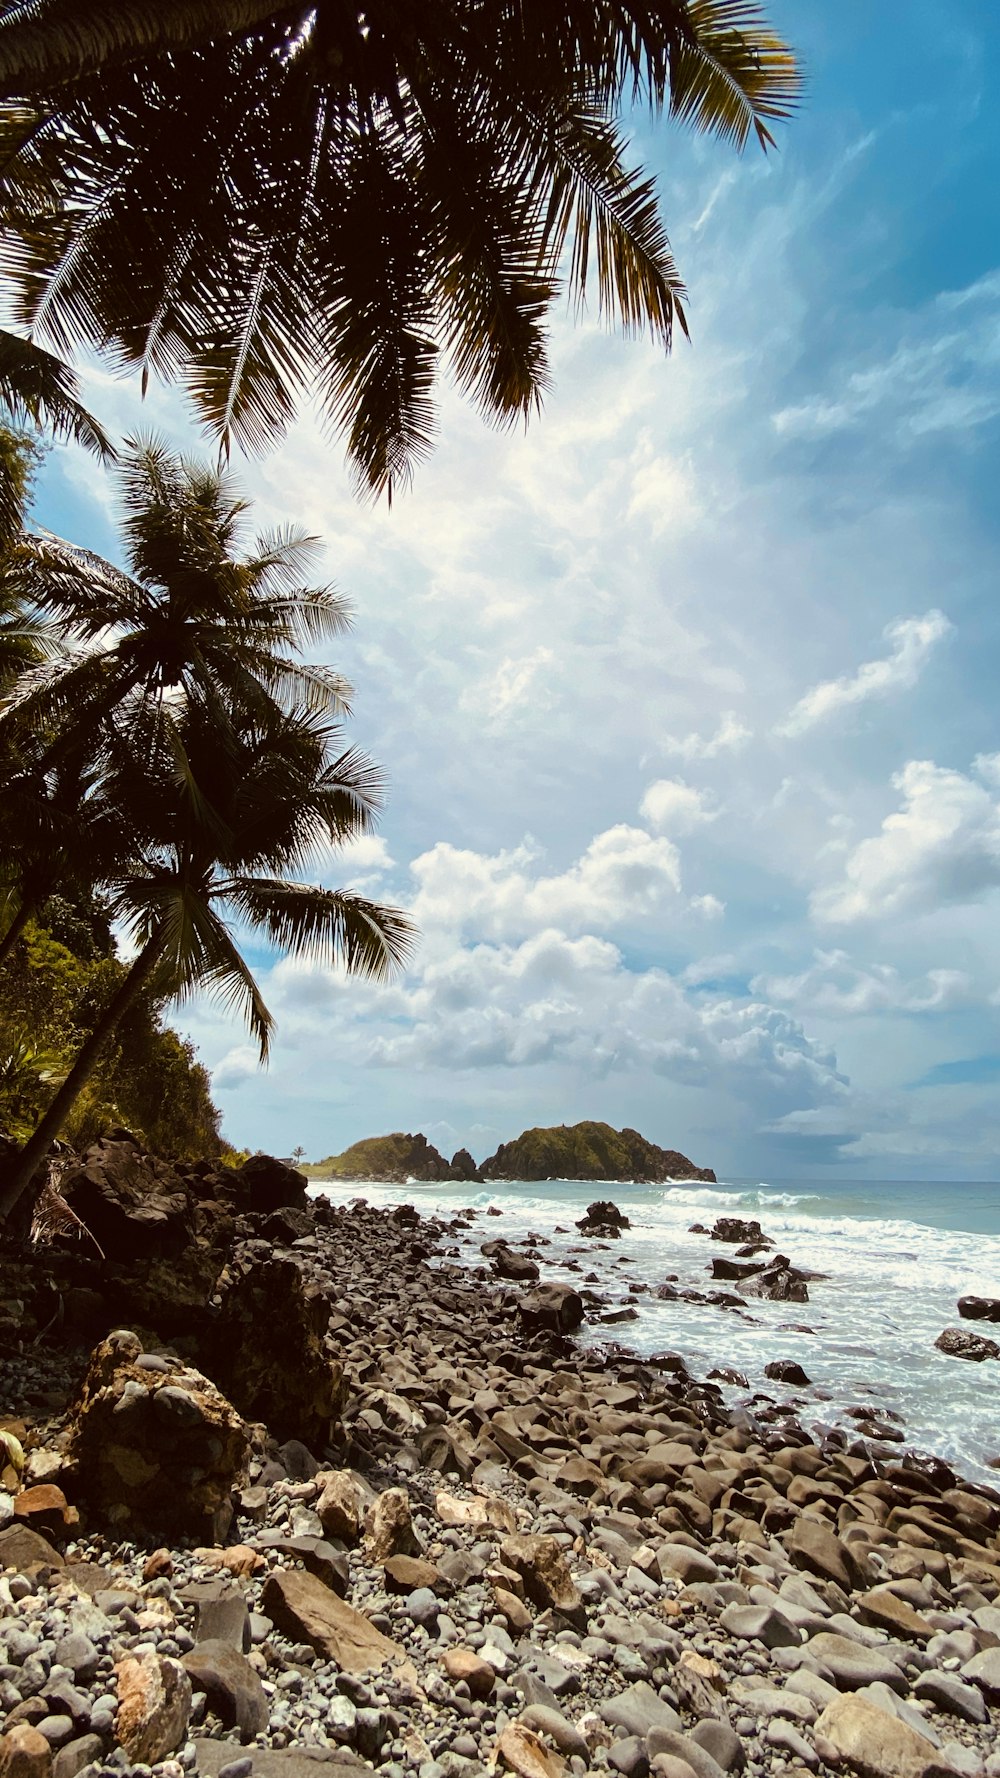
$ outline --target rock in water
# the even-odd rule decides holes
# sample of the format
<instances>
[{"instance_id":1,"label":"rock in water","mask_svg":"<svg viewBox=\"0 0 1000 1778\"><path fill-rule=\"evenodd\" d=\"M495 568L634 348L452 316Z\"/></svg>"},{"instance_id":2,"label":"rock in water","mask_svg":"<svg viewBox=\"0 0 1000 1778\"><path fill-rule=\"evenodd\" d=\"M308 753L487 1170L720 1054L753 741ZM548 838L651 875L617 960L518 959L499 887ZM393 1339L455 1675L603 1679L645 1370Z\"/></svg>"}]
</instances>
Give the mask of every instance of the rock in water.
<instances>
[{"instance_id":1,"label":"rock in water","mask_svg":"<svg viewBox=\"0 0 1000 1778\"><path fill-rule=\"evenodd\" d=\"M759 1221L730 1217L718 1217L711 1231L710 1238L717 1241L733 1244L751 1243L755 1245L765 1246L770 1244L763 1234Z\"/></svg>"},{"instance_id":2,"label":"rock in water","mask_svg":"<svg viewBox=\"0 0 1000 1778\"><path fill-rule=\"evenodd\" d=\"M207 1368L246 1419L263 1422L277 1439L296 1438L315 1451L329 1443L346 1397L342 1365L327 1354L323 1342L331 1311L330 1301L321 1291L305 1282L295 1262L287 1258L255 1261L225 1292L219 1314L203 1347Z\"/></svg>"},{"instance_id":3,"label":"rock in water","mask_svg":"<svg viewBox=\"0 0 1000 1778\"><path fill-rule=\"evenodd\" d=\"M585 1235L619 1236L622 1230L630 1228L630 1222L612 1201L596 1201L588 1205L585 1216L577 1221L576 1226Z\"/></svg>"},{"instance_id":4,"label":"rock in water","mask_svg":"<svg viewBox=\"0 0 1000 1778\"><path fill-rule=\"evenodd\" d=\"M935 1347L946 1355L977 1362L981 1362L987 1359L1000 1359L1000 1346L995 1341L961 1328L950 1328L943 1331L934 1342Z\"/></svg>"},{"instance_id":5,"label":"rock in water","mask_svg":"<svg viewBox=\"0 0 1000 1778\"><path fill-rule=\"evenodd\" d=\"M986 1320L993 1323L1000 1323L1000 1298L987 1298L970 1295L959 1299L957 1305L959 1314L963 1319Z\"/></svg>"},{"instance_id":6,"label":"rock in water","mask_svg":"<svg viewBox=\"0 0 1000 1778\"><path fill-rule=\"evenodd\" d=\"M584 1307L582 1297L570 1285L554 1282L538 1284L534 1290L520 1298L517 1306L519 1318L527 1332L545 1328L560 1333L569 1333L579 1327L583 1319Z\"/></svg>"},{"instance_id":7,"label":"rock in water","mask_svg":"<svg viewBox=\"0 0 1000 1778\"><path fill-rule=\"evenodd\" d=\"M232 1518L231 1493L245 1475L249 1451L247 1428L232 1406L206 1377L173 1359L162 1371L139 1368L142 1346L134 1332L122 1331L111 1335L95 1349L72 1417L69 1455L78 1467L77 1493L89 1506L95 1519L118 1530L145 1536L169 1534L214 1540L225 1533Z\"/></svg>"},{"instance_id":8,"label":"rock in water","mask_svg":"<svg viewBox=\"0 0 1000 1778\"><path fill-rule=\"evenodd\" d=\"M809 1386L810 1380L802 1367L796 1361L786 1360L775 1360L765 1365L764 1375L770 1379L801 1387Z\"/></svg>"}]
</instances>

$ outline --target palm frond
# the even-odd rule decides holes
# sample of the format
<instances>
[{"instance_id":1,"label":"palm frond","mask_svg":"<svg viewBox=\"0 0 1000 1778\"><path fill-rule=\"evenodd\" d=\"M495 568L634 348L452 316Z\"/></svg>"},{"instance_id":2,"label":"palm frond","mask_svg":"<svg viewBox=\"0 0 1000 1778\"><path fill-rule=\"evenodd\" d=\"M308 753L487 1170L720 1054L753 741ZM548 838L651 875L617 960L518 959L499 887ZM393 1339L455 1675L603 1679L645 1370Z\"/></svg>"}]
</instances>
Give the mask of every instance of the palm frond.
<instances>
[{"instance_id":1,"label":"palm frond","mask_svg":"<svg viewBox=\"0 0 1000 1778\"><path fill-rule=\"evenodd\" d=\"M0 402L16 420L48 428L58 437L76 441L106 460L114 458L115 452L108 435L80 401L77 378L72 368L53 354L9 331L0 329Z\"/></svg>"},{"instance_id":2,"label":"palm frond","mask_svg":"<svg viewBox=\"0 0 1000 1778\"><path fill-rule=\"evenodd\" d=\"M239 878L219 884L218 893L252 926L262 931L273 945L294 956L308 956L327 966L341 965L349 972L384 982L406 964L417 936L412 921L404 911L384 906L347 891L319 888L275 879Z\"/></svg>"},{"instance_id":3,"label":"palm frond","mask_svg":"<svg viewBox=\"0 0 1000 1778\"><path fill-rule=\"evenodd\" d=\"M678 44L670 66L670 110L677 120L717 135L742 151L752 132L765 150L775 144L769 125L792 116L802 93L802 77L791 51L767 25L762 7L749 0L689 0L692 36Z\"/></svg>"}]
</instances>

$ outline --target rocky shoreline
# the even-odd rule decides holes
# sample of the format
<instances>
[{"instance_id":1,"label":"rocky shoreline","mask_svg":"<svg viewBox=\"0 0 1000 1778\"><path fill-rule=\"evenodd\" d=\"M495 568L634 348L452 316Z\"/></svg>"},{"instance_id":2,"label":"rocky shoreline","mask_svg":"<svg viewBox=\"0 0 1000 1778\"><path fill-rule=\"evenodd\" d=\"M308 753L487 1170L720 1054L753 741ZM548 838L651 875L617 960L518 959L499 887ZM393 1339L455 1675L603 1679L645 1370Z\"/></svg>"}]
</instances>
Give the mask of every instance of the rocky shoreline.
<instances>
[{"instance_id":1,"label":"rocky shoreline","mask_svg":"<svg viewBox=\"0 0 1000 1778\"><path fill-rule=\"evenodd\" d=\"M783 1398L727 1409L718 1380L693 1378L677 1352L640 1360L616 1345L586 1346L573 1331L601 1307L573 1282L538 1283L536 1262L474 1209L447 1219L305 1200L298 1175L258 1162L247 1178L151 1170L123 1139L85 1158L66 1192L102 1240L102 1259L80 1238L29 1253L8 1240L0 1251L6 1317L0 1424L8 1439L0 1533L0 1778L316 1777L316 1766L367 1765L392 1778L470 1778L495 1767L525 1778L648 1778L855 1772L864 1778L997 1778L1000 1773L1000 1494L894 1442L832 1430L817 1444ZM616 1240L607 1204L581 1239ZM459 1263L468 1240L479 1239L481 1265Z\"/></svg>"}]
</instances>

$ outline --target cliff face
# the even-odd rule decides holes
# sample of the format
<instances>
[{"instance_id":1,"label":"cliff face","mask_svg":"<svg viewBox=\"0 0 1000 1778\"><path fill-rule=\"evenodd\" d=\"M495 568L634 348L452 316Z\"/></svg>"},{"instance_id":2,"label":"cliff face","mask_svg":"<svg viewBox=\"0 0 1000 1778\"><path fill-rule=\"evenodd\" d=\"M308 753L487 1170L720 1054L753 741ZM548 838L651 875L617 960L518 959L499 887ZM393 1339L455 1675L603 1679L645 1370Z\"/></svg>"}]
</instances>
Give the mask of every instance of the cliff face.
<instances>
[{"instance_id":1,"label":"cliff face","mask_svg":"<svg viewBox=\"0 0 1000 1778\"><path fill-rule=\"evenodd\" d=\"M587 1121L575 1125L531 1129L510 1143L504 1144L480 1168L483 1178L537 1180L549 1178L660 1183L670 1179L689 1179L716 1182L713 1170L699 1168L677 1151L662 1149L630 1128L616 1131L606 1123Z\"/></svg>"}]
</instances>

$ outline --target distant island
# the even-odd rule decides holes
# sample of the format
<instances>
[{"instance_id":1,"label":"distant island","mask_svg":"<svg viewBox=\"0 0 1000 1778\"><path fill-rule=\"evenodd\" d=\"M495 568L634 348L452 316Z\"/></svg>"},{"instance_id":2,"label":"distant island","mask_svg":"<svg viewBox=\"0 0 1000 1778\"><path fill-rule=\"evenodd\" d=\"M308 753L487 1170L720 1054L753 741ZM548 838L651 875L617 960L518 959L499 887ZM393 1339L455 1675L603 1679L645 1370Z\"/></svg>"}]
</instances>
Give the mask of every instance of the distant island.
<instances>
[{"instance_id":1,"label":"distant island","mask_svg":"<svg viewBox=\"0 0 1000 1778\"><path fill-rule=\"evenodd\" d=\"M449 1162L422 1134L395 1133L361 1140L340 1154L301 1168L309 1178L404 1184L409 1180L424 1182L481 1182L520 1179L530 1181L558 1178L608 1182L664 1183L670 1180L693 1180L715 1183L713 1170L699 1167L678 1151L660 1148L633 1129L616 1130L606 1122L586 1121L573 1125L531 1129L503 1145L479 1167L466 1149L459 1150Z\"/></svg>"}]
</instances>

